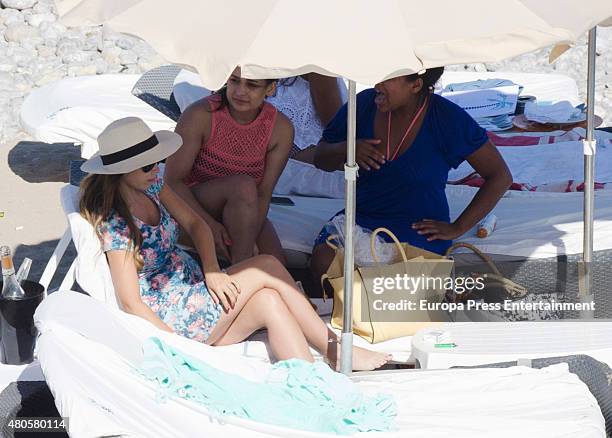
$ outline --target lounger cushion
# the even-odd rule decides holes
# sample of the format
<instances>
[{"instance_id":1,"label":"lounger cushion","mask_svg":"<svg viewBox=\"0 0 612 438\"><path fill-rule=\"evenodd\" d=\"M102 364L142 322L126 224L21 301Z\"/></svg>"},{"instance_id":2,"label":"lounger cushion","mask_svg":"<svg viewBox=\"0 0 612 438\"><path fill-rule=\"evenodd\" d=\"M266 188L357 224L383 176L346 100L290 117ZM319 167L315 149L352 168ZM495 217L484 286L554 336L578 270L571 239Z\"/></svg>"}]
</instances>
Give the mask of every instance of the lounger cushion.
<instances>
[{"instance_id":1,"label":"lounger cushion","mask_svg":"<svg viewBox=\"0 0 612 438\"><path fill-rule=\"evenodd\" d=\"M102 251L99 240L92 226L78 213L78 201L79 191L77 187L68 185L61 190L62 205L70 227L73 240L77 253L75 272L76 281L83 290L93 297L117 309L118 305L107 261L105 255Z\"/></svg>"},{"instance_id":2,"label":"lounger cushion","mask_svg":"<svg viewBox=\"0 0 612 438\"><path fill-rule=\"evenodd\" d=\"M41 333L38 348L40 363L61 415L70 417L69 432L72 438L110 435L133 436L195 436L267 437L278 436L305 437L304 433L228 417L221 421L198 405L181 399L156 400L154 387L136 374L132 366L138 359L139 346L146 337L157 336L189 355L247 379L258 381L266 376L270 365L229 351L222 347L211 347L158 330L146 321L109 308L86 296L70 292L59 292L50 295L38 308L35 319ZM539 370L524 367L431 371L412 371L356 375L354 379L361 390L368 394L380 392L393 394L398 405L398 431L382 435L386 437L439 438L489 438L492 432L497 437L554 437L591 438L605 436L605 424L597 402L584 383L563 364ZM310 438L330 435L308 434Z\"/></svg>"}]
</instances>

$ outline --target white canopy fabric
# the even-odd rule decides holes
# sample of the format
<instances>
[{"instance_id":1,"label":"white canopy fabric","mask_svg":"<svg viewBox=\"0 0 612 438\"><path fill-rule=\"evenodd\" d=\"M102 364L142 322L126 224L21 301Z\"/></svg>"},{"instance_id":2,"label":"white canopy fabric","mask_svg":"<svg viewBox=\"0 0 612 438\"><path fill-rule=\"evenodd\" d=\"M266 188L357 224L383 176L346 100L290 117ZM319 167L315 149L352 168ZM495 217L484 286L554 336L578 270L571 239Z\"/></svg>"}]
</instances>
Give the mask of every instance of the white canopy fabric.
<instances>
[{"instance_id":1,"label":"white canopy fabric","mask_svg":"<svg viewBox=\"0 0 612 438\"><path fill-rule=\"evenodd\" d=\"M387 78L418 72L424 68L462 63L497 61L554 44L573 41L586 31L612 15L612 3L608 0L463 0L439 0L428 4L415 0L312 0L305 4L290 0L249 0L217 1L183 0L170 3L162 0L57 0L58 9L65 25L107 24L114 30L136 35L144 39L169 61L194 66L201 75L205 86L210 89L220 88L238 64L246 77L275 78L288 77L313 71L328 75L339 76L365 84L373 84Z\"/></svg>"}]
</instances>

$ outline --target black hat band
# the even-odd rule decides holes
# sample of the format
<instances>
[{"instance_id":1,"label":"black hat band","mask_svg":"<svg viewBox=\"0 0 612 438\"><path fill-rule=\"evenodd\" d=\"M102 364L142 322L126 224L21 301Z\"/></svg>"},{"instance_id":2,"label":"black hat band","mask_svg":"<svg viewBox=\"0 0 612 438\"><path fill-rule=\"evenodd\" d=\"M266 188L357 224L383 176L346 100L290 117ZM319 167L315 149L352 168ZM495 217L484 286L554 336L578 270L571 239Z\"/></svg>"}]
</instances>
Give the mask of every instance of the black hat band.
<instances>
[{"instance_id":1,"label":"black hat band","mask_svg":"<svg viewBox=\"0 0 612 438\"><path fill-rule=\"evenodd\" d=\"M159 142L156 136L152 135L151 137L143 141L123 150L113 153L105 155L100 155L103 165L111 165L128 159L145 152L155 147Z\"/></svg>"}]
</instances>

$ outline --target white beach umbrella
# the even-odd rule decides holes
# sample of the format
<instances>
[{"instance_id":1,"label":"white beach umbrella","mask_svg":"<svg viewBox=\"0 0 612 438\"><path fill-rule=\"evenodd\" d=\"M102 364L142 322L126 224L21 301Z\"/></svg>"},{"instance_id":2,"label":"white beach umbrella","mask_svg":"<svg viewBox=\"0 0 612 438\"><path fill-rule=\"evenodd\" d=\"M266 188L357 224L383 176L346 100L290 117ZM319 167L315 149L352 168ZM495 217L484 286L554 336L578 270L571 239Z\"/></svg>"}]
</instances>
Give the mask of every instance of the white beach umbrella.
<instances>
[{"instance_id":1,"label":"white beach umbrella","mask_svg":"<svg viewBox=\"0 0 612 438\"><path fill-rule=\"evenodd\" d=\"M612 16L612 1L607 0L437 0L429 3L413 0L312 0L305 2L294 0L179 0L172 2L161 0L57 0L57 6L66 25L107 24L116 31L132 34L144 39L169 61L194 66L201 75L203 83L209 89L219 89L238 64L245 78L277 78L315 72L349 79L348 143L345 176L347 180L346 201L345 307L342 340L342 364L344 373L351 370L352 321L353 241L357 166L355 162L355 82L371 84L396 76L418 72L424 68L463 63L497 61L558 43L570 43L605 19ZM590 184L584 195L593 190ZM592 242L592 213L590 219Z\"/></svg>"},{"instance_id":2,"label":"white beach umbrella","mask_svg":"<svg viewBox=\"0 0 612 438\"><path fill-rule=\"evenodd\" d=\"M390 77L413 73L424 68L470 62L493 62L563 41L570 42L612 13L612 3L608 0L589 0L582 2L570 0L437 0L429 3L413 0L313 0L306 2L294 0L179 0L172 2L161 0L58 0L57 5L64 24L75 25L108 23L114 30L136 35L146 40L168 61L194 66L202 77L204 86L209 89L219 89L237 65L241 65L244 76L274 78L287 77L312 71L344 77L365 84L373 84Z\"/></svg>"}]
</instances>

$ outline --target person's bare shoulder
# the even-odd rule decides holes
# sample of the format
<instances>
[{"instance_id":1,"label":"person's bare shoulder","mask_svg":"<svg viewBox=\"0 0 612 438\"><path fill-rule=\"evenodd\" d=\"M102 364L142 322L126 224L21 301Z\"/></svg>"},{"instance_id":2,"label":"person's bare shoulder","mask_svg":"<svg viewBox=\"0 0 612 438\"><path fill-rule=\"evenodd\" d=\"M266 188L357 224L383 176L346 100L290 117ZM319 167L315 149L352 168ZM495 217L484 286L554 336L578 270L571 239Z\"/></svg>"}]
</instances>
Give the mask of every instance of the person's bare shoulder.
<instances>
[{"instance_id":1,"label":"person's bare shoulder","mask_svg":"<svg viewBox=\"0 0 612 438\"><path fill-rule=\"evenodd\" d=\"M290 149L293 143L294 133L294 128L290 120L283 114L279 111L276 118L275 125L273 129L271 141L271 147L281 146L282 147L287 147Z\"/></svg>"},{"instance_id":2,"label":"person's bare shoulder","mask_svg":"<svg viewBox=\"0 0 612 438\"><path fill-rule=\"evenodd\" d=\"M189 105L181 115L179 119L179 123L182 120L190 120L196 119L200 121L204 118L209 120L211 111L210 104L207 98L203 98L196 101Z\"/></svg>"},{"instance_id":3,"label":"person's bare shoulder","mask_svg":"<svg viewBox=\"0 0 612 438\"><path fill-rule=\"evenodd\" d=\"M196 136L200 138L207 138L210 132L211 126L211 114L210 105L208 99L204 98L196 101L187 107L178 120L175 132L183 136L184 140L188 137Z\"/></svg>"}]
</instances>

